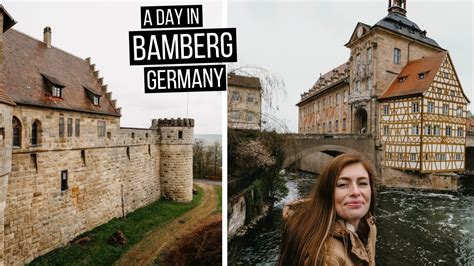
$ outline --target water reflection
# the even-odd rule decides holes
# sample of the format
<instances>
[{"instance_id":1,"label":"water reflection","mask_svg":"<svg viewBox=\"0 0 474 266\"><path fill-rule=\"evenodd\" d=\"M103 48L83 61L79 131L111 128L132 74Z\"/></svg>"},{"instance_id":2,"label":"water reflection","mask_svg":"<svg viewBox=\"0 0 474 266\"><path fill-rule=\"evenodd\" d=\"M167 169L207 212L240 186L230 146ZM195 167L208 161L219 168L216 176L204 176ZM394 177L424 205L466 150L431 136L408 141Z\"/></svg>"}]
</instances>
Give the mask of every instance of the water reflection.
<instances>
[{"instance_id":1,"label":"water reflection","mask_svg":"<svg viewBox=\"0 0 474 266\"><path fill-rule=\"evenodd\" d=\"M463 187L460 192L455 194L424 192L389 190L381 191L378 195L378 201L376 214L378 229L377 252L377 265L474 265L474 177L461 179ZM276 263L279 252L279 246L281 239L281 209L284 204L305 196L311 190L314 180L311 176L304 176L300 179L288 178L289 193L287 197L275 205L272 211L244 236L234 239L229 245L229 265L272 265Z\"/></svg>"}]
</instances>

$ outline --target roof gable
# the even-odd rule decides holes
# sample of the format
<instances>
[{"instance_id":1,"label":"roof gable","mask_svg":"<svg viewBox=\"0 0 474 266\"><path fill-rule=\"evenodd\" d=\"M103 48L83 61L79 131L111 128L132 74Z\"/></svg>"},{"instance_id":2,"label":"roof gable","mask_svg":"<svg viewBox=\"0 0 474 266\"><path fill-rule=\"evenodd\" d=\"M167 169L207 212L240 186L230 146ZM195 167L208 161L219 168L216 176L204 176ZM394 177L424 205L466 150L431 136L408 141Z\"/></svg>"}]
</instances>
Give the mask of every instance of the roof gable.
<instances>
[{"instance_id":1,"label":"roof gable","mask_svg":"<svg viewBox=\"0 0 474 266\"><path fill-rule=\"evenodd\" d=\"M406 66L402 70L399 75L395 78L389 86L382 94L379 99L407 96L421 94L428 90L434 79L440 67L447 55L447 52L440 52L430 56L408 62ZM419 78L421 74L425 74L423 78Z\"/></svg>"},{"instance_id":2,"label":"roof gable","mask_svg":"<svg viewBox=\"0 0 474 266\"><path fill-rule=\"evenodd\" d=\"M113 104L110 99L102 101L100 106L93 105L83 91L85 86L98 95L104 96L106 92L102 89L102 85L87 61L70 54L54 47L48 48L44 43L13 29L11 29L4 34L4 63L3 68L5 91L12 100L18 104L30 105L96 113L118 116L120 115ZM51 96L45 83L44 78L57 85L63 86L63 98L59 99Z\"/></svg>"},{"instance_id":3,"label":"roof gable","mask_svg":"<svg viewBox=\"0 0 474 266\"><path fill-rule=\"evenodd\" d=\"M368 25L361 22L358 22L352 33L350 38L346 45L346 46L356 40L360 38L368 32L369 32L371 27Z\"/></svg>"}]
</instances>

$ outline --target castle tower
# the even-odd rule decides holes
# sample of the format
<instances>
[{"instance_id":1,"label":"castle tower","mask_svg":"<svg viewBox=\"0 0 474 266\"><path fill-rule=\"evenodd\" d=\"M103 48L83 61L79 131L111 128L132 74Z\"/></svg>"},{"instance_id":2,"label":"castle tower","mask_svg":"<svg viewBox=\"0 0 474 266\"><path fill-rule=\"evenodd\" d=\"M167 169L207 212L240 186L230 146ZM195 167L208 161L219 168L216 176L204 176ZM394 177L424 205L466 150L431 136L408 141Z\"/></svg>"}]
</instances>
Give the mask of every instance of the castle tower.
<instances>
[{"instance_id":1,"label":"castle tower","mask_svg":"<svg viewBox=\"0 0 474 266\"><path fill-rule=\"evenodd\" d=\"M162 196L176 201L187 202L192 200L193 174L193 134L194 120L185 118L183 119L179 118L177 119L154 119L152 123L152 128L156 128L160 135L160 164L161 192Z\"/></svg>"}]
</instances>

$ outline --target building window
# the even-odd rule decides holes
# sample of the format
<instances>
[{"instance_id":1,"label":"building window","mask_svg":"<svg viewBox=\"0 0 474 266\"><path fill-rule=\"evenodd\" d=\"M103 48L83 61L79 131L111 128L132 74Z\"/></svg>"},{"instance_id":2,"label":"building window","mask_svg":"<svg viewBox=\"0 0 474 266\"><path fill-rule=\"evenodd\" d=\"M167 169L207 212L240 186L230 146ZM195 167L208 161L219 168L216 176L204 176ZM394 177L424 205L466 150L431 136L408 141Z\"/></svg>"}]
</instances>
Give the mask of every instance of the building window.
<instances>
[{"instance_id":1,"label":"building window","mask_svg":"<svg viewBox=\"0 0 474 266\"><path fill-rule=\"evenodd\" d=\"M233 93L232 91L232 98L231 96L232 101L237 102L241 101L240 100L240 96L239 92L234 91Z\"/></svg>"},{"instance_id":2,"label":"building window","mask_svg":"<svg viewBox=\"0 0 474 266\"><path fill-rule=\"evenodd\" d=\"M402 161L404 160L404 155L401 153L399 153L399 160Z\"/></svg>"},{"instance_id":3,"label":"building window","mask_svg":"<svg viewBox=\"0 0 474 266\"><path fill-rule=\"evenodd\" d=\"M336 120L335 123L335 132L338 132L339 128L339 120Z\"/></svg>"},{"instance_id":4,"label":"building window","mask_svg":"<svg viewBox=\"0 0 474 266\"><path fill-rule=\"evenodd\" d=\"M255 98L255 93L248 93L247 96L247 102L250 103L254 102Z\"/></svg>"},{"instance_id":5,"label":"building window","mask_svg":"<svg viewBox=\"0 0 474 266\"><path fill-rule=\"evenodd\" d=\"M340 102L341 98L340 100L341 95L338 93L336 93L336 105L337 107L340 103Z\"/></svg>"},{"instance_id":6,"label":"building window","mask_svg":"<svg viewBox=\"0 0 474 266\"><path fill-rule=\"evenodd\" d=\"M356 81L355 86L355 92L357 95L360 91L360 81Z\"/></svg>"},{"instance_id":7,"label":"building window","mask_svg":"<svg viewBox=\"0 0 474 266\"><path fill-rule=\"evenodd\" d=\"M463 111L462 106L458 106L456 112L456 116L461 117L463 116Z\"/></svg>"},{"instance_id":8,"label":"building window","mask_svg":"<svg viewBox=\"0 0 474 266\"><path fill-rule=\"evenodd\" d=\"M183 131L178 131L178 139L183 139Z\"/></svg>"},{"instance_id":9,"label":"building window","mask_svg":"<svg viewBox=\"0 0 474 266\"><path fill-rule=\"evenodd\" d=\"M432 113L434 112L434 102L428 102L428 104L427 109L428 107L427 112Z\"/></svg>"},{"instance_id":10,"label":"building window","mask_svg":"<svg viewBox=\"0 0 474 266\"><path fill-rule=\"evenodd\" d=\"M64 121L64 117L60 117L59 120L59 137L64 137L64 132L65 128Z\"/></svg>"},{"instance_id":11,"label":"building window","mask_svg":"<svg viewBox=\"0 0 474 266\"><path fill-rule=\"evenodd\" d=\"M346 128L346 119L344 118L342 122L342 130L345 130Z\"/></svg>"},{"instance_id":12,"label":"building window","mask_svg":"<svg viewBox=\"0 0 474 266\"><path fill-rule=\"evenodd\" d=\"M369 93L372 89L372 79L369 77L367 80L367 91L369 91Z\"/></svg>"},{"instance_id":13,"label":"building window","mask_svg":"<svg viewBox=\"0 0 474 266\"><path fill-rule=\"evenodd\" d=\"M247 121L249 122L253 122L254 120L254 114L251 112L247 112Z\"/></svg>"},{"instance_id":14,"label":"building window","mask_svg":"<svg viewBox=\"0 0 474 266\"><path fill-rule=\"evenodd\" d=\"M443 89L441 88L437 88L437 93L442 94L443 93Z\"/></svg>"},{"instance_id":15,"label":"building window","mask_svg":"<svg viewBox=\"0 0 474 266\"><path fill-rule=\"evenodd\" d=\"M21 145L21 131L22 127L20 122L18 118L14 117L13 117L12 121L13 133L13 146L20 147Z\"/></svg>"},{"instance_id":16,"label":"building window","mask_svg":"<svg viewBox=\"0 0 474 266\"><path fill-rule=\"evenodd\" d=\"M98 121L98 136L101 137L105 137L106 127L106 122L104 121Z\"/></svg>"},{"instance_id":17,"label":"building window","mask_svg":"<svg viewBox=\"0 0 474 266\"><path fill-rule=\"evenodd\" d=\"M383 105L383 114L385 115L389 115L389 105Z\"/></svg>"},{"instance_id":18,"label":"building window","mask_svg":"<svg viewBox=\"0 0 474 266\"><path fill-rule=\"evenodd\" d=\"M57 86L53 84L52 85L51 89L52 91L52 96L55 97L62 98L63 96L63 88Z\"/></svg>"},{"instance_id":19,"label":"building window","mask_svg":"<svg viewBox=\"0 0 474 266\"><path fill-rule=\"evenodd\" d=\"M398 80L399 83L402 83L406 80L407 76L402 76L404 77L399 77Z\"/></svg>"},{"instance_id":20,"label":"building window","mask_svg":"<svg viewBox=\"0 0 474 266\"><path fill-rule=\"evenodd\" d=\"M95 106L99 106L100 102L99 100L100 98L99 96L93 95L92 98L93 99L93 103Z\"/></svg>"},{"instance_id":21,"label":"building window","mask_svg":"<svg viewBox=\"0 0 474 266\"><path fill-rule=\"evenodd\" d=\"M327 132L326 131L326 125L327 124L323 123L323 133Z\"/></svg>"},{"instance_id":22,"label":"building window","mask_svg":"<svg viewBox=\"0 0 474 266\"><path fill-rule=\"evenodd\" d=\"M412 135L419 135L419 126L417 125L412 125Z\"/></svg>"},{"instance_id":23,"label":"building window","mask_svg":"<svg viewBox=\"0 0 474 266\"><path fill-rule=\"evenodd\" d=\"M75 136L78 137L80 136L80 119L76 119L75 122Z\"/></svg>"},{"instance_id":24,"label":"building window","mask_svg":"<svg viewBox=\"0 0 474 266\"><path fill-rule=\"evenodd\" d=\"M235 121L239 120L240 119L240 115L239 111L232 111L231 114L231 118Z\"/></svg>"},{"instance_id":25,"label":"building window","mask_svg":"<svg viewBox=\"0 0 474 266\"><path fill-rule=\"evenodd\" d=\"M331 132L332 130L332 124L331 120L328 124L328 132Z\"/></svg>"},{"instance_id":26,"label":"building window","mask_svg":"<svg viewBox=\"0 0 474 266\"><path fill-rule=\"evenodd\" d=\"M444 115L448 115L449 111L449 105L447 104L443 104L443 113Z\"/></svg>"},{"instance_id":27,"label":"building window","mask_svg":"<svg viewBox=\"0 0 474 266\"><path fill-rule=\"evenodd\" d=\"M420 80L425 78L426 74L426 72L422 72L424 73L420 73L419 72L418 77Z\"/></svg>"},{"instance_id":28,"label":"building window","mask_svg":"<svg viewBox=\"0 0 474 266\"><path fill-rule=\"evenodd\" d=\"M450 93L451 96L455 96L455 91L453 90L451 90Z\"/></svg>"},{"instance_id":29,"label":"building window","mask_svg":"<svg viewBox=\"0 0 474 266\"><path fill-rule=\"evenodd\" d=\"M37 145L38 143L38 135L39 121L35 121L32 125L31 138L31 145Z\"/></svg>"},{"instance_id":30,"label":"building window","mask_svg":"<svg viewBox=\"0 0 474 266\"><path fill-rule=\"evenodd\" d=\"M389 127L390 126L386 125L384 126L383 127L383 135L387 136L389 133Z\"/></svg>"},{"instance_id":31,"label":"building window","mask_svg":"<svg viewBox=\"0 0 474 266\"><path fill-rule=\"evenodd\" d=\"M457 130L457 137L464 137L464 131L462 127L458 127Z\"/></svg>"},{"instance_id":32,"label":"building window","mask_svg":"<svg viewBox=\"0 0 474 266\"><path fill-rule=\"evenodd\" d=\"M344 91L344 102L345 104L348 100L348 93L345 89Z\"/></svg>"},{"instance_id":33,"label":"building window","mask_svg":"<svg viewBox=\"0 0 474 266\"><path fill-rule=\"evenodd\" d=\"M393 55L393 63L397 64L401 64L401 50L397 48L394 48Z\"/></svg>"},{"instance_id":34,"label":"building window","mask_svg":"<svg viewBox=\"0 0 474 266\"><path fill-rule=\"evenodd\" d=\"M440 134L440 126L438 125L434 125L433 130L433 135L439 136Z\"/></svg>"},{"instance_id":35,"label":"building window","mask_svg":"<svg viewBox=\"0 0 474 266\"><path fill-rule=\"evenodd\" d=\"M68 189L68 172L67 170L63 170L62 172L61 170L61 191L64 191Z\"/></svg>"},{"instance_id":36,"label":"building window","mask_svg":"<svg viewBox=\"0 0 474 266\"><path fill-rule=\"evenodd\" d=\"M455 159L458 160L462 160L462 158L461 153L456 153L455 155Z\"/></svg>"},{"instance_id":37,"label":"building window","mask_svg":"<svg viewBox=\"0 0 474 266\"><path fill-rule=\"evenodd\" d=\"M370 64L372 60L372 50L369 46L369 48L367 48L367 63Z\"/></svg>"},{"instance_id":38,"label":"building window","mask_svg":"<svg viewBox=\"0 0 474 266\"><path fill-rule=\"evenodd\" d=\"M412 102L412 112L415 113L419 112L419 103L417 102Z\"/></svg>"},{"instance_id":39,"label":"building window","mask_svg":"<svg viewBox=\"0 0 474 266\"><path fill-rule=\"evenodd\" d=\"M425 128L425 134L427 135L431 135L432 134L431 125L426 125Z\"/></svg>"},{"instance_id":40,"label":"building window","mask_svg":"<svg viewBox=\"0 0 474 266\"><path fill-rule=\"evenodd\" d=\"M452 134L452 130L451 126L447 126L446 129L446 136L451 136Z\"/></svg>"},{"instance_id":41,"label":"building window","mask_svg":"<svg viewBox=\"0 0 474 266\"><path fill-rule=\"evenodd\" d=\"M68 137L72 137L73 133L73 120L72 118L68 118L67 121L67 135Z\"/></svg>"},{"instance_id":42,"label":"building window","mask_svg":"<svg viewBox=\"0 0 474 266\"><path fill-rule=\"evenodd\" d=\"M410 153L410 161L417 161L417 154L415 153Z\"/></svg>"}]
</instances>

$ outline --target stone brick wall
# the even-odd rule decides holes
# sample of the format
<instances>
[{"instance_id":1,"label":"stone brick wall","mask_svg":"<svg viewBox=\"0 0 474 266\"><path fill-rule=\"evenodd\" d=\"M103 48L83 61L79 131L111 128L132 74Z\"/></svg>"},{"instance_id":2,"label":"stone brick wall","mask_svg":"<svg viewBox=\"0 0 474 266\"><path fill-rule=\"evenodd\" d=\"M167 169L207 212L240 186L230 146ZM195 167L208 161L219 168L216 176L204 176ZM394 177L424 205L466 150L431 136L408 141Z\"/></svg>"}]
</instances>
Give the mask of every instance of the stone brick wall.
<instances>
[{"instance_id":1,"label":"stone brick wall","mask_svg":"<svg viewBox=\"0 0 474 266\"><path fill-rule=\"evenodd\" d=\"M10 119L13 107L4 104L0 104L0 265L4 265L4 226L3 228L4 220L4 211L6 203L6 199L8 183L11 170L11 163L12 155L11 157L12 124L12 120Z\"/></svg>"},{"instance_id":2,"label":"stone brick wall","mask_svg":"<svg viewBox=\"0 0 474 266\"><path fill-rule=\"evenodd\" d=\"M22 145L4 153L11 156L11 174L9 178L3 177L0 186L6 193L1 194L0 199L6 194L6 207L3 215L3 208L0 208L0 219L4 218L0 231L0 245L4 242L5 265L27 262L54 249L66 244L78 235L106 222L113 218L125 215L160 198L162 194L179 201L188 201L192 199L192 137L194 124L172 123L161 130L161 124L149 129L119 128L119 117L106 116L79 112L51 110L25 106L16 106L12 112L22 123ZM31 125L37 119L41 125L38 145L31 145ZM63 191L61 187L61 172L67 170L68 188ZM64 137L59 137L59 117L65 117L65 126ZM98 121L104 121L106 125L105 136L99 136ZM73 118L73 129L72 136L67 135L67 118ZM75 119L81 120L79 137L75 133ZM5 127L11 129L12 116L5 118ZM2 157L2 166L8 167L8 160ZM5 138L12 142L11 130ZM181 140L177 135L179 131L183 131Z\"/></svg>"}]
</instances>

